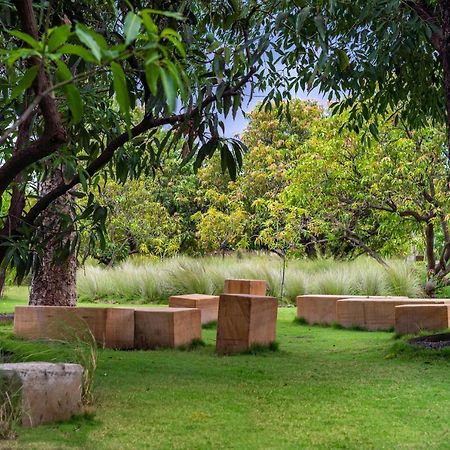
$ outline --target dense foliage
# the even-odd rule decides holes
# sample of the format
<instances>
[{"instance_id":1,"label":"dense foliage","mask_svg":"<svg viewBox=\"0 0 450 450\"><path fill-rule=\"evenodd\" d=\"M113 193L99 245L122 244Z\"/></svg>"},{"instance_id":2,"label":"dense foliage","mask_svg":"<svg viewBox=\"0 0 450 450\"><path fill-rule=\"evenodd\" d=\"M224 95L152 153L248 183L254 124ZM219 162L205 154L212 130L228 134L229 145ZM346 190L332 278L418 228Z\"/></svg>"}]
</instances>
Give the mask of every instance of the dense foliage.
<instances>
[{"instance_id":1,"label":"dense foliage","mask_svg":"<svg viewBox=\"0 0 450 450\"><path fill-rule=\"evenodd\" d=\"M121 189L112 204L123 203L124 214L112 206L109 224L111 246L127 251L116 253L114 263L130 253L141 252L159 256L178 253L201 254L240 249L271 250L283 255L311 256L320 254L338 257L351 257L366 253L382 262L388 256L426 252L430 271L445 248L447 213L449 209L446 187L445 131L429 126L417 132L388 120L380 129L380 139L369 146L363 144L357 135L342 128L348 118L330 116L315 103L293 100L290 105L291 121L280 120L276 111L266 112L257 108L250 116L249 127L242 137L249 149L244 158L242 168L236 181L221 176L220 159L214 158L194 176L189 165L180 168L175 158L167 158L162 172ZM142 223L143 217L151 217L148 228ZM108 181L105 191L118 189ZM171 217L158 227L159 217ZM102 202L112 202L110 196L103 194ZM166 254L155 246L155 238Z\"/></svg>"}]
</instances>

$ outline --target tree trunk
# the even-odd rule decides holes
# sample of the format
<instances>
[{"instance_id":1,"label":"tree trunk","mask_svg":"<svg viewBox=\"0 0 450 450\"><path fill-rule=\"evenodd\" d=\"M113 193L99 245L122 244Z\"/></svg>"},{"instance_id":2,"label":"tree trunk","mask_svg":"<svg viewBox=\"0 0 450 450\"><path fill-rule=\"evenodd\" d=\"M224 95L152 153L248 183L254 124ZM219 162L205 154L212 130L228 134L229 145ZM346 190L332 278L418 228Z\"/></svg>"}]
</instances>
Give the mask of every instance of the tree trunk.
<instances>
[{"instance_id":1,"label":"tree trunk","mask_svg":"<svg viewBox=\"0 0 450 450\"><path fill-rule=\"evenodd\" d=\"M426 244L427 269L428 273L434 273L436 264L435 260L434 247L434 227L432 222L428 222L426 226L425 236L426 236L425 242Z\"/></svg>"},{"instance_id":2,"label":"tree trunk","mask_svg":"<svg viewBox=\"0 0 450 450\"><path fill-rule=\"evenodd\" d=\"M442 17L442 35L440 49L440 53L443 67L444 89L446 104L446 109L447 115L446 119L447 131L447 147L448 149L447 156L450 162L450 0L441 0L440 5Z\"/></svg>"},{"instance_id":3,"label":"tree trunk","mask_svg":"<svg viewBox=\"0 0 450 450\"><path fill-rule=\"evenodd\" d=\"M73 221L72 199L68 193L53 202L43 215L42 221L36 233L38 245L34 257L32 282L31 286L29 304L34 305L61 306L76 306L76 257L72 249L72 244L76 236L73 228L69 223L69 230L66 229L62 219L62 215ZM53 189L63 181L62 173L59 169L40 185L40 196L44 195ZM66 249L66 255L63 254L62 249Z\"/></svg>"}]
</instances>

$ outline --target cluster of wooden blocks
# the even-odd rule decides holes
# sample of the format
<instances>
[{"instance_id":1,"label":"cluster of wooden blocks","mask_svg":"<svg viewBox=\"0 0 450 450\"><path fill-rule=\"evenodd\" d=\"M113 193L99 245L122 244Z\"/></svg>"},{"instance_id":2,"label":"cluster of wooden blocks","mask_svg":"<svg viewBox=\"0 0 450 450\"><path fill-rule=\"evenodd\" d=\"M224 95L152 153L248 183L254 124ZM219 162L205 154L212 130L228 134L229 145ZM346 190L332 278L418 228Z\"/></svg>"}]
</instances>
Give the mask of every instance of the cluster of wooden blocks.
<instances>
[{"instance_id":1,"label":"cluster of wooden blocks","mask_svg":"<svg viewBox=\"0 0 450 450\"><path fill-rule=\"evenodd\" d=\"M225 280L225 294L218 296L195 294L172 296L169 300L169 307L143 308L56 307L48 306L18 306L15 311L14 332L16 336L27 339L50 339L57 340L88 339L93 338L102 347L116 349L140 349L144 350L165 347L174 348L191 344L193 341L201 339L202 324L217 321L217 352L223 354L234 353L247 350L253 345L268 345L275 341L277 309L277 302L275 298L266 296L266 282L259 280Z\"/></svg>"},{"instance_id":2,"label":"cluster of wooden blocks","mask_svg":"<svg viewBox=\"0 0 450 450\"><path fill-rule=\"evenodd\" d=\"M297 297L297 316L312 324L337 324L347 328L356 327L369 330L387 330L394 329L399 334L408 334L415 333L421 330L437 330L449 327L449 313L448 308L450 304L450 300L420 299L412 299L405 297L366 297L330 295L305 295Z\"/></svg>"},{"instance_id":3,"label":"cluster of wooden blocks","mask_svg":"<svg viewBox=\"0 0 450 450\"><path fill-rule=\"evenodd\" d=\"M19 337L27 339L44 339L67 340L79 339L88 340L91 336L101 346L114 349L152 349L160 347L176 347L189 344L193 341L201 338L201 314L199 309L189 308L116 308L76 307L30 306L26 307L15 307L14 334Z\"/></svg>"}]
</instances>

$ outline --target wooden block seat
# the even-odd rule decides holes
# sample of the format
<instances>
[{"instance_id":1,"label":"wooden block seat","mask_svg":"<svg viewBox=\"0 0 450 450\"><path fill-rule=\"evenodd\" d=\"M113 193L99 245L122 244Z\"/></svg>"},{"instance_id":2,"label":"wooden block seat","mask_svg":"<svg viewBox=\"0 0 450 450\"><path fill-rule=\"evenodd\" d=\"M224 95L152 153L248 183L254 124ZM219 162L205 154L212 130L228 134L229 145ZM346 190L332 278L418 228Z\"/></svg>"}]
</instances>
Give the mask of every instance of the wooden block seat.
<instances>
[{"instance_id":1,"label":"wooden block seat","mask_svg":"<svg viewBox=\"0 0 450 450\"><path fill-rule=\"evenodd\" d=\"M338 300L350 298L367 299L385 298L387 297L371 296L328 295L311 294L307 295L301 295L296 297L297 307L297 317L302 319L311 324L332 324L337 322L336 308L336 304ZM388 297L394 299L402 299L408 297Z\"/></svg>"},{"instance_id":2,"label":"wooden block seat","mask_svg":"<svg viewBox=\"0 0 450 450\"><path fill-rule=\"evenodd\" d=\"M77 336L81 338L86 337L86 333L91 332L97 342L102 345L105 341L106 323L106 308L100 308L73 307L51 306L16 306L14 320L14 334L19 337L27 339L48 339L71 340Z\"/></svg>"},{"instance_id":3,"label":"wooden block seat","mask_svg":"<svg viewBox=\"0 0 450 450\"><path fill-rule=\"evenodd\" d=\"M169 307L188 308L196 308L200 310L201 314L201 323L206 324L212 322L217 321L218 317L219 300L219 296L199 294L188 294L186 295L181 295L171 296L169 299Z\"/></svg>"},{"instance_id":4,"label":"wooden block seat","mask_svg":"<svg viewBox=\"0 0 450 450\"><path fill-rule=\"evenodd\" d=\"M444 304L446 300L420 299L399 299L381 298L379 299L346 299L338 300L336 305L337 323L342 326L347 328L354 327L358 327L369 330L389 330L394 328L395 324L395 307L408 304Z\"/></svg>"},{"instance_id":5,"label":"wooden block seat","mask_svg":"<svg viewBox=\"0 0 450 450\"><path fill-rule=\"evenodd\" d=\"M75 364L60 364L37 362L0 364L0 380L1 388L10 395L20 395L22 425L30 427L45 423L67 420L73 416L82 412L82 383L83 369L81 365Z\"/></svg>"},{"instance_id":6,"label":"wooden block seat","mask_svg":"<svg viewBox=\"0 0 450 450\"><path fill-rule=\"evenodd\" d=\"M135 308L135 331L134 336L136 349L152 349L164 347L173 348L190 344L194 341L201 338L201 313L199 309L191 308L158 307L154 308Z\"/></svg>"},{"instance_id":7,"label":"wooden block seat","mask_svg":"<svg viewBox=\"0 0 450 450\"><path fill-rule=\"evenodd\" d=\"M263 345L268 345L276 341L277 299L273 297L241 294L224 294L220 296L219 307L216 349L218 353L223 354L237 353L248 350L251 346L256 344Z\"/></svg>"},{"instance_id":8,"label":"wooden block seat","mask_svg":"<svg viewBox=\"0 0 450 450\"><path fill-rule=\"evenodd\" d=\"M33 340L37 339L66 340L70 341L76 338L89 340L91 334L99 345L109 348L125 349L134 347L134 310L129 308L68 307L54 306L16 306L14 320L14 334L19 337Z\"/></svg>"},{"instance_id":9,"label":"wooden block seat","mask_svg":"<svg viewBox=\"0 0 450 450\"><path fill-rule=\"evenodd\" d=\"M226 279L224 285L224 294L244 294L260 296L265 296L267 291L267 284L265 280L239 279Z\"/></svg>"},{"instance_id":10,"label":"wooden block seat","mask_svg":"<svg viewBox=\"0 0 450 450\"><path fill-rule=\"evenodd\" d=\"M415 334L423 330L426 331L435 331L449 328L450 324L450 304L428 304L412 305L407 305L395 306L395 332L400 335L407 334Z\"/></svg>"}]
</instances>

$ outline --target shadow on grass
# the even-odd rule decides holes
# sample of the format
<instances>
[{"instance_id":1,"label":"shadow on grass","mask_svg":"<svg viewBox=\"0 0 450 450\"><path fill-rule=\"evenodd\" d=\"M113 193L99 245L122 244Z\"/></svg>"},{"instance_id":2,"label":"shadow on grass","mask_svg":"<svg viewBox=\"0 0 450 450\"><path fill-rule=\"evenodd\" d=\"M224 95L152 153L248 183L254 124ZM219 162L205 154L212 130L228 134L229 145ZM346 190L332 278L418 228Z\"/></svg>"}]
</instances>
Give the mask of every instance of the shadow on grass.
<instances>
[{"instance_id":1,"label":"shadow on grass","mask_svg":"<svg viewBox=\"0 0 450 450\"><path fill-rule=\"evenodd\" d=\"M202 325L202 329L216 329L217 327L217 321L211 321L213 322L209 322Z\"/></svg>"},{"instance_id":2,"label":"shadow on grass","mask_svg":"<svg viewBox=\"0 0 450 450\"><path fill-rule=\"evenodd\" d=\"M177 347L177 350L184 351L193 351L199 348L202 348L206 346L205 342L201 339L194 339L190 344Z\"/></svg>"},{"instance_id":3,"label":"shadow on grass","mask_svg":"<svg viewBox=\"0 0 450 450\"><path fill-rule=\"evenodd\" d=\"M305 318L301 317L296 317L293 321L294 324L312 326L320 328L326 328L330 329L330 328L339 330L356 331L362 331L366 332L371 331L358 326L345 327L335 322L329 324L321 323L311 323L307 322ZM389 331L394 331L392 330L386 330Z\"/></svg>"}]
</instances>

